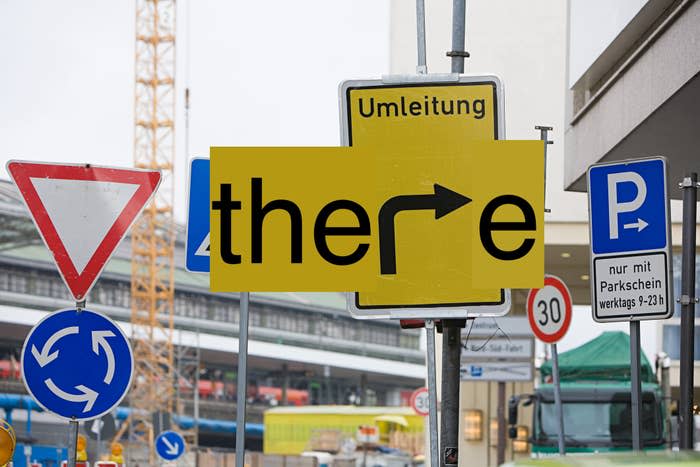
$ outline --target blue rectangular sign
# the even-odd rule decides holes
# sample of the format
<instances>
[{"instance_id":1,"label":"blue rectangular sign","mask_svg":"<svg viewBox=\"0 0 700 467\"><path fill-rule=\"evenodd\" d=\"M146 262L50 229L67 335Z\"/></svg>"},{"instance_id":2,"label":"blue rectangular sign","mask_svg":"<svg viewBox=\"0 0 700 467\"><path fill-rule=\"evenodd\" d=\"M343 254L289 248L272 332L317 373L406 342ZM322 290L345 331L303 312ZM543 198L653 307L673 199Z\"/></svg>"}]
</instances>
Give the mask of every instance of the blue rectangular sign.
<instances>
[{"instance_id":1,"label":"blue rectangular sign","mask_svg":"<svg viewBox=\"0 0 700 467\"><path fill-rule=\"evenodd\" d=\"M623 163L592 166L589 170L589 186L591 237L591 246L594 254L646 251L664 249L668 243L666 180L665 160L661 159L646 159L638 162L630 161Z\"/></svg>"},{"instance_id":2,"label":"blue rectangular sign","mask_svg":"<svg viewBox=\"0 0 700 467\"><path fill-rule=\"evenodd\" d=\"M656 157L593 165L588 169L588 186L591 250L591 299L593 318L600 322L667 318L673 313L672 271L670 253L670 232L667 171L666 158Z\"/></svg>"},{"instance_id":3,"label":"blue rectangular sign","mask_svg":"<svg viewBox=\"0 0 700 467\"><path fill-rule=\"evenodd\" d=\"M187 219L186 250L186 270L193 272L210 272L210 250L209 246L210 236L210 218L209 214L210 194L210 162L208 158L193 158L190 163L190 178L188 204Z\"/></svg>"}]
</instances>

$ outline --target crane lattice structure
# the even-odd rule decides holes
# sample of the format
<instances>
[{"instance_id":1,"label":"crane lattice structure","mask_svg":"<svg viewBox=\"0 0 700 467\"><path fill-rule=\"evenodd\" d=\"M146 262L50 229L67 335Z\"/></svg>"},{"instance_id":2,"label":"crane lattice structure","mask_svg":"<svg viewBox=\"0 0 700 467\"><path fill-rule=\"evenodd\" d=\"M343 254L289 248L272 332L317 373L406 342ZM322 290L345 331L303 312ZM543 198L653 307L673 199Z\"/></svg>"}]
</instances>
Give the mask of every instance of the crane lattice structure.
<instances>
[{"instance_id":1,"label":"crane lattice structure","mask_svg":"<svg viewBox=\"0 0 700 467\"><path fill-rule=\"evenodd\" d=\"M146 458L138 459L155 466L153 417L155 413L171 415L175 398L173 332L174 274L174 255L175 233L173 213L173 170L175 151L175 29L176 7L175 0L136 0L135 97L135 134L134 163L137 168L161 169L162 180L156 195L132 228L131 318L135 373L129 399L132 410L128 422L130 451L144 453Z\"/></svg>"}]
</instances>

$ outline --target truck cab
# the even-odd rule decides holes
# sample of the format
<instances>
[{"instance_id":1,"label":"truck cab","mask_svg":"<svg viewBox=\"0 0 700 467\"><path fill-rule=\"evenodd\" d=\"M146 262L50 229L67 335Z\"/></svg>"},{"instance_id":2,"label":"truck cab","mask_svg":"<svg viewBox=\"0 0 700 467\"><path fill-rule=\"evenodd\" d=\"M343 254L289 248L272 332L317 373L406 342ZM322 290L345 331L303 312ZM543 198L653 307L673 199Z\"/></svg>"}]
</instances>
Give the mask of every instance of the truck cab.
<instances>
[{"instance_id":1,"label":"truck cab","mask_svg":"<svg viewBox=\"0 0 700 467\"><path fill-rule=\"evenodd\" d=\"M630 383L614 381L561 382L561 393L563 412L565 445L567 453L620 451L632 449ZM533 404L533 415L530 441L533 457L558 453L558 427L553 384L542 384L534 394L514 396L509 401L508 421L510 426L509 434L514 437L516 432L518 404L522 403L526 405ZM654 383L644 383L642 387L642 436L644 450L665 449L664 407L660 386Z\"/></svg>"}]
</instances>

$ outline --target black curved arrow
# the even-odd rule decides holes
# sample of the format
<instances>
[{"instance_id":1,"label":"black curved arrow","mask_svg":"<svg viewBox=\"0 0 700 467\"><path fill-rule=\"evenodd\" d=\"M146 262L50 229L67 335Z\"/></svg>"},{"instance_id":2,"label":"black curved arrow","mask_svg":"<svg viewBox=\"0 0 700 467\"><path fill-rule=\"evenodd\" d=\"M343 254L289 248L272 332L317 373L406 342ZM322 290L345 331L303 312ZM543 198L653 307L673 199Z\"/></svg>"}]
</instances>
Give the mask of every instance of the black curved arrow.
<instances>
[{"instance_id":1,"label":"black curved arrow","mask_svg":"<svg viewBox=\"0 0 700 467\"><path fill-rule=\"evenodd\" d=\"M435 209L435 219L439 219L473 200L438 184L434 184L434 194L410 195L401 195L391 198L384 203L379 212L379 237L380 259L380 274L396 274L395 224L394 219L399 212L409 210L422 210Z\"/></svg>"}]
</instances>

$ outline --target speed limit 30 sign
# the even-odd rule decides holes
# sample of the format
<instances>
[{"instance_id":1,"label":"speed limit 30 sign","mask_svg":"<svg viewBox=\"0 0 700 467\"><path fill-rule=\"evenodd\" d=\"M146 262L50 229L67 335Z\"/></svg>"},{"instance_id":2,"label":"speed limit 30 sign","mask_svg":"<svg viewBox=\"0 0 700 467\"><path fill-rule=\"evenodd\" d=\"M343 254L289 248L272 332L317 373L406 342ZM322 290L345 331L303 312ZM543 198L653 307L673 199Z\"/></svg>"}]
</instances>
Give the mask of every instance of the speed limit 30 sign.
<instances>
[{"instance_id":1,"label":"speed limit 30 sign","mask_svg":"<svg viewBox=\"0 0 700 467\"><path fill-rule=\"evenodd\" d=\"M427 388L423 387L416 390L411 394L410 404L413 409L418 415L425 416L429 414L429 392Z\"/></svg>"},{"instance_id":2,"label":"speed limit 30 sign","mask_svg":"<svg viewBox=\"0 0 700 467\"><path fill-rule=\"evenodd\" d=\"M528 295L527 304L528 320L535 335L542 341L546 343L557 343L567 332L571 321L572 309L572 300L568 288L560 278L546 274L543 287L538 289L531 289Z\"/></svg>"}]
</instances>

